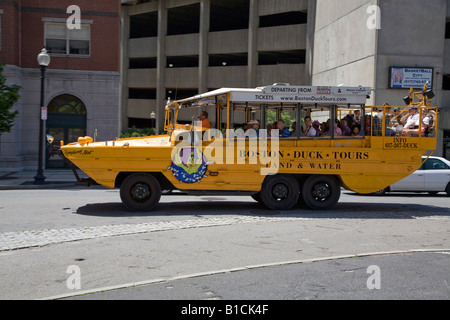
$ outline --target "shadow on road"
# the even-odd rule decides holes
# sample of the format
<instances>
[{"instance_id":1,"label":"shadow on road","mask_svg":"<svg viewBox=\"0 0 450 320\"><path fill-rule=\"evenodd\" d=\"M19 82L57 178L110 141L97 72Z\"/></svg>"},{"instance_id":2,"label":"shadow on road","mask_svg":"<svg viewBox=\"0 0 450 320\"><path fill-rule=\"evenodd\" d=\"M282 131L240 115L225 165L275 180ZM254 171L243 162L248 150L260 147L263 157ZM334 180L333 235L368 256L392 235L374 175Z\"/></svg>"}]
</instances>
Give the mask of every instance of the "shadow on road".
<instances>
[{"instance_id":1,"label":"shadow on road","mask_svg":"<svg viewBox=\"0 0 450 320\"><path fill-rule=\"evenodd\" d=\"M253 200L249 197L249 201L226 201L226 198L212 197L195 197L193 202L179 201L175 198L170 202L161 202L154 212L132 212L126 209L120 202L115 203L102 203L88 204L78 208L75 214L90 216L105 217L120 217L171 216L203 216L226 215L261 216L310 218L319 219L413 219L430 216L437 216L450 217L450 209L448 208L430 205L426 205L401 203L393 203L383 197L375 197L373 202L340 202L334 209L325 211L314 211L300 206L288 211L279 211L269 210Z\"/></svg>"}]
</instances>

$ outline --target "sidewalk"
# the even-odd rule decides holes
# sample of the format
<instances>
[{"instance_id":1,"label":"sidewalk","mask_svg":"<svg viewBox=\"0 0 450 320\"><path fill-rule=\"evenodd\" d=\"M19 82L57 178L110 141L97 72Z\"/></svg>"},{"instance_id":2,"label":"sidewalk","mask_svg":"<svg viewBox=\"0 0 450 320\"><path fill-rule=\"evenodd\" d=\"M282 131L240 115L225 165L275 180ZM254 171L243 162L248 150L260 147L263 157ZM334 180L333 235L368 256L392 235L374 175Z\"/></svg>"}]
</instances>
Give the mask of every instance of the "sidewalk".
<instances>
[{"instance_id":1,"label":"sidewalk","mask_svg":"<svg viewBox=\"0 0 450 320\"><path fill-rule=\"evenodd\" d=\"M57 169L44 170L44 175L46 179L43 185L34 185L34 176L36 176L36 171L28 171L8 172L0 171L0 190L40 189L70 188L81 185L76 180L75 176L71 170ZM82 172L78 170L79 178L86 178L87 176Z\"/></svg>"}]
</instances>

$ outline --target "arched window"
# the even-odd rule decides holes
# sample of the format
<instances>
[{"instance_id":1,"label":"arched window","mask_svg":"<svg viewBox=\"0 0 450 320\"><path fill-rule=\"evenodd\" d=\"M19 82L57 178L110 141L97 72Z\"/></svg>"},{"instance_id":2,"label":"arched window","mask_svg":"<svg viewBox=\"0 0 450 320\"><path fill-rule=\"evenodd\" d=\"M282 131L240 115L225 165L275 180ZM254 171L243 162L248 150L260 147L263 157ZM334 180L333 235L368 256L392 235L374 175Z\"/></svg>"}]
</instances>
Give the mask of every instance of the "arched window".
<instances>
[{"instance_id":1,"label":"arched window","mask_svg":"<svg viewBox=\"0 0 450 320\"><path fill-rule=\"evenodd\" d=\"M51 113L65 114L86 115L86 108L84 104L81 100L74 96L69 94L65 94L56 97L49 103L48 108L48 112Z\"/></svg>"}]
</instances>

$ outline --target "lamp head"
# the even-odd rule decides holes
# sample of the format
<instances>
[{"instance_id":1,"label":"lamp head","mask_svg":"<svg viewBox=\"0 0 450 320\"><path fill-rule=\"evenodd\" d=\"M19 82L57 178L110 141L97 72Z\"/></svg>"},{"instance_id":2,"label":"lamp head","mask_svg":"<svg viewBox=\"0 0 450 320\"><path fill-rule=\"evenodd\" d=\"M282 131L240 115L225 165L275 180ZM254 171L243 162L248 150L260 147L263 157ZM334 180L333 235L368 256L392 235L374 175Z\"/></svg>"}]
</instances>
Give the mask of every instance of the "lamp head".
<instances>
[{"instance_id":1,"label":"lamp head","mask_svg":"<svg viewBox=\"0 0 450 320\"><path fill-rule=\"evenodd\" d=\"M410 105L411 101L411 100L410 96L407 96L403 98L404 101L406 105Z\"/></svg>"},{"instance_id":2,"label":"lamp head","mask_svg":"<svg viewBox=\"0 0 450 320\"><path fill-rule=\"evenodd\" d=\"M429 89L425 91L424 90L423 94L426 98L431 99L435 97L435 95L432 89Z\"/></svg>"},{"instance_id":3,"label":"lamp head","mask_svg":"<svg viewBox=\"0 0 450 320\"><path fill-rule=\"evenodd\" d=\"M48 54L46 49L44 47L41 52L38 56L37 58L38 64L42 67L47 67L50 63L50 57Z\"/></svg>"}]
</instances>

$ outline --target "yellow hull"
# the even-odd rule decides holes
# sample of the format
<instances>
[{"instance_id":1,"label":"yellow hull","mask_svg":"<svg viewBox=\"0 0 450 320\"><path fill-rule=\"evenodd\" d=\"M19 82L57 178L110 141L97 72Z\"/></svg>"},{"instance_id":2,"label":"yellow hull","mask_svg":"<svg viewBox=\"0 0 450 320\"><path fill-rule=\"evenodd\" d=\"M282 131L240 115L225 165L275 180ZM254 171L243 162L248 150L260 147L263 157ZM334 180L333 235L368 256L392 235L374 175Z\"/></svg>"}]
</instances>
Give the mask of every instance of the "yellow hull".
<instances>
[{"instance_id":1,"label":"yellow hull","mask_svg":"<svg viewBox=\"0 0 450 320\"><path fill-rule=\"evenodd\" d=\"M240 191L259 192L266 176L260 171L270 166L276 174L299 175L332 175L338 177L342 187L360 193L371 193L382 189L404 178L419 168L422 162L421 156L435 148L435 138L410 137L402 139L402 144L396 145L395 149L391 148L394 138L373 137L365 139L320 140L288 141L280 140L277 156L272 158L270 164L260 164L259 150L249 151L248 142L245 151L234 149L231 155L224 151L223 158L217 159L208 165L204 177L195 183L185 183L176 178L173 171L169 168L173 163L173 154L175 146L171 145L167 136L138 139L125 139L114 141L91 143L87 145L72 144L61 147L64 156L99 184L111 189L118 186L118 174L139 172L152 173L161 173L176 189L202 191ZM204 155L211 154L211 150L205 145L200 147ZM239 152L246 156L238 159ZM245 160L244 164L237 163Z\"/></svg>"}]
</instances>

